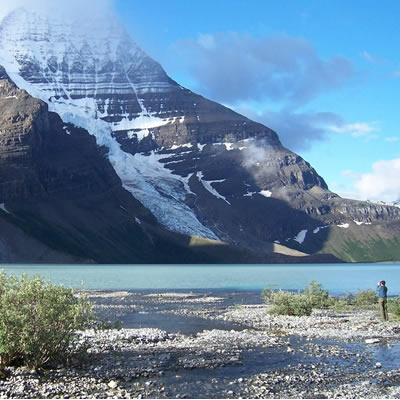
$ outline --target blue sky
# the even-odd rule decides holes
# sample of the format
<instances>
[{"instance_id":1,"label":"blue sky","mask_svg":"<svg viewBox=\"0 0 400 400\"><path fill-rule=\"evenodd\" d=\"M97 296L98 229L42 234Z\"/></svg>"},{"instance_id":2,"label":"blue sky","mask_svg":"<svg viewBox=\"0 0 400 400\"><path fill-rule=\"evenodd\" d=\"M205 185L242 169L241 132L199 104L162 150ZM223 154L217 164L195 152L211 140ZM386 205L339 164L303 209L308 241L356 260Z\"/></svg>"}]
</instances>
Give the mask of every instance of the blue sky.
<instances>
[{"instance_id":1,"label":"blue sky","mask_svg":"<svg viewBox=\"0 0 400 400\"><path fill-rule=\"evenodd\" d=\"M400 3L396 1L296 0L204 0L200 2L185 0L114 0L114 7L122 23L140 47L161 64L170 76L184 86L211 99L222 103L276 130L285 146L301 155L324 177L331 189L344 197L391 201L400 199L400 115L398 111L400 80L400 30L398 22Z\"/></svg>"}]
</instances>

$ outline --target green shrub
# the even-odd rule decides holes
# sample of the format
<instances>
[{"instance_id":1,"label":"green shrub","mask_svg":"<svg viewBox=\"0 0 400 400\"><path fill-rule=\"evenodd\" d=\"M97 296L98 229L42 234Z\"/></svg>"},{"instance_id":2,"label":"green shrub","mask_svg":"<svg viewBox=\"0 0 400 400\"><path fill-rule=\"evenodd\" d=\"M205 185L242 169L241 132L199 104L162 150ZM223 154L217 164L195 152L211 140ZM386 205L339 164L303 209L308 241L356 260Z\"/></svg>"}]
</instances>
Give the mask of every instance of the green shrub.
<instances>
[{"instance_id":1,"label":"green shrub","mask_svg":"<svg viewBox=\"0 0 400 400\"><path fill-rule=\"evenodd\" d=\"M367 307L373 305L377 303L377 298L376 293L373 289L369 289L367 290L359 291L356 295L354 300L354 304L358 307Z\"/></svg>"},{"instance_id":2,"label":"green shrub","mask_svg":"<svg viewBox=\"0 0 400 400\"><path fill-rule=\"evenodd\" d=\"M354 297L351 295L344 295L346 296L335 297L337 298L332 298L333 302L331 308L338 312L346 310L353 305Z\"/></svg>"},{"instance_id":3,"label":"green shrub","mask_svg":"<svg viewBox=\"0 0 400 400\"><path fill-rule=\"evenodd\" d=\"M264 302L266 303L270 302L272 296L277 287L277 285L275 284L268 284L264 290L262 292L261 296Z\"/></svg>"},{"instance_id":4,"label":"green shrub","mask_svg":"<svg viewBox=\"0 0 400 400\"><path fill-rule=\"evenodd\" d=\"M388 308L388 312L394 315L395 317L400 318L400 297L396 297L398 298L388 298L388 304L387 302Z\"/></svg>"},{"instance_id":5,"label":"green shrub","mask_svg":"<svg viewBox=\"0 0 400 400\"><path fill-rule=\"evenodd\" d=\"M303 316L307 316L311 314L312 310L312 305L310 301L309 297L304 294L297 293L293 293L281 290L276 292L272 292L269 296L269 302L272 303L272 307L270 308L269 313L275 315Z\"/></svg>"},{"instance_id":6,"label":"green shrub","mask_svg":"<svg viewBox=\"0 0 400 400\"><path fill-rule=\"evenodd\" d=\"M5 272L1 270L0 275L0 372L5 367L15 362L19 362L28 367L34 369L41 367L50 362L65 362L75 349L74 344L75 331L87 327L92 319L92 305L83 298L75 298L73 290L52 284L39 278L29 278L25 275L19 278L11 276L7 276Z\"/></svg>"},{"instance_id":7,"label":"green shrub","mask_svg":"<svg viewBox=\"0 0 400 400\"><path fill-rule=\"evenodd\" d=\"M271 314L282 315L295 315L299 316L304 315L310 315L314 307L315 308L328 308L333 306L334 302L333 298L329 296L328 292L322 287L322 285L315 281L311 281L309 285L305 288L303 293L293 293L285 291L274 291L271 285L266 287L263 291L261 295L265 303L269 303L273 305L269 311Z\"/></svg>"},{"instance_id":8,"label":"green shrub","mask_svg":"<svg viewBox=\"0 0 400 400\"><path fill-rule=\"evenodd\" d=\"M323 286L316 281L311 281L308 287L305 288L304 293L308 298L313 308L328 308L333 305L334 301L329 295L327 291L323 287Z\"/></svg>"}]
</instances>

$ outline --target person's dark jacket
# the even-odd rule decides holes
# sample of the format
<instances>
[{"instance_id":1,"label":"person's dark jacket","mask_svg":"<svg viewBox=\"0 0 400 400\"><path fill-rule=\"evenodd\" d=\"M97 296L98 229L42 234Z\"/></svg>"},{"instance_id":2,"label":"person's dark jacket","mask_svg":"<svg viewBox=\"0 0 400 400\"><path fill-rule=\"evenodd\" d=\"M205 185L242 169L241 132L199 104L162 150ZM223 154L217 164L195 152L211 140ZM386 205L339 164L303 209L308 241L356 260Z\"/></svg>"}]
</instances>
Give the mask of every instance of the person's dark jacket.
<instances>
[{"instance_id":1,"label":"person's dark jacket","mask_svg":"<svg viewBox=\"0 0 400 400\"><path fill-rule=\"evenodd\" d=\"M387 290L388 290L386 286L377 286L376 293L378 298L387 298Z\"/></svg>"}]
</instances>

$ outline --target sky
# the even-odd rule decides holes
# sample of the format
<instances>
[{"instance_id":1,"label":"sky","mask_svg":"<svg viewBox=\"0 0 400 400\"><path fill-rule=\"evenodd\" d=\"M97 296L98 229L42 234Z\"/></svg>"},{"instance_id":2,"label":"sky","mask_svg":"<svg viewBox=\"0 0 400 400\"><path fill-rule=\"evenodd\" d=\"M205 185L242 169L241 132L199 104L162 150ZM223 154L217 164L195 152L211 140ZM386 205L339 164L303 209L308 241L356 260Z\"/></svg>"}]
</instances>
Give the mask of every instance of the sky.
<instances>
[{"instance_id":1,"label":"sky","mask_svg":"<svg viewBox=\"0 0 400 400\"><path fill-rule=\"evenodd\" d=\"M180 84L206 97L219 102L250 118L268 126L277 132L284 146L300 155L313 166L326 181L330 189L343 197L376 201L394 201L400 199L400 114L398 109L400 82L400 26L398 22L400 3L395 0L378 1L336 0L204 0L200 2L188 0L114 0L113 5L118 17L135 41L146 53L159 62L170 76Z\"/></svg>"},{"instance_id":2,"label":"sky","mask_svg":"<svg viewBox=\"0 0 400 400\"><path fill-rule=\"evenodd\" d=\"M150 56L161 64L169 76L185 87L212 100L222 103L238 112L275 130L284 146L300 155L314 167L327 183L330 189L343 197L386 202L400 200L400 115L398 111L400 82L400 26L398 22L400 7L398 0L373 1L369 0L167 0L34 0L0 0L0 15L16 5L28 5L59 12L67 16L71 13L88 20L95 13L115 14L136 43Z\"/></svg>"}]
</instances>

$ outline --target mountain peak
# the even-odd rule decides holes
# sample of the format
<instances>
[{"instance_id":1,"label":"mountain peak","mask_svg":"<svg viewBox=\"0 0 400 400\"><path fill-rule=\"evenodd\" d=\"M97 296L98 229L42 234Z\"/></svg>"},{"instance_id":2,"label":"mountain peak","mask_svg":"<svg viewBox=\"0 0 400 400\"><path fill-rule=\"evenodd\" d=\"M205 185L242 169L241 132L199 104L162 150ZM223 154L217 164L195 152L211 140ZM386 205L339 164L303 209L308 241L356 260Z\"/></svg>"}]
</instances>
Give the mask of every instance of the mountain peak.
<instances>
[{"instance_id":1,"label":"mountain peak","mask_svg":"<svg viewBox=\"0 0 400 400\"><path fill-rule=\"evenodd\" d=\"M29 82L36 83L38 79L45 80L51 78L57 85L55 96L60 95L75 96L73 84L82 82L70 82L71 73L75 72L85 76L90 74L97 79L94 84L102 84L101 75L106 68L111 75L107 78L116 79L118 74L127 75L117 82L126 86L140 84L147 78L148 83L154 83L148 86L152 88L157 87L157 80L163 85L171 82L159 64L146 55L129 36L115 18L99 15L87 21L83 21L81 17L75 15L73 19L67 19L59 15L51 16L47 14L42 14L36 10L31 11L24 8L19 8L9 13L3 20L0 29L1 33L0 46L2 51L1 58L1 63L7 67L14 66L14 70L8 72L20 74ZM137 83L133 71L140 69L141 76Z\"/></svg>"}]
</instances>

